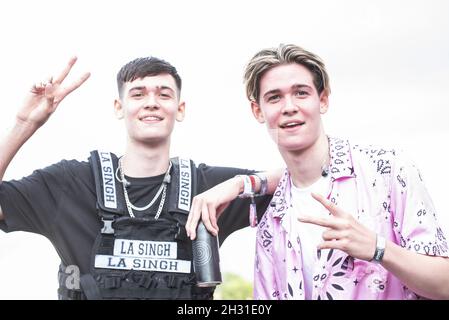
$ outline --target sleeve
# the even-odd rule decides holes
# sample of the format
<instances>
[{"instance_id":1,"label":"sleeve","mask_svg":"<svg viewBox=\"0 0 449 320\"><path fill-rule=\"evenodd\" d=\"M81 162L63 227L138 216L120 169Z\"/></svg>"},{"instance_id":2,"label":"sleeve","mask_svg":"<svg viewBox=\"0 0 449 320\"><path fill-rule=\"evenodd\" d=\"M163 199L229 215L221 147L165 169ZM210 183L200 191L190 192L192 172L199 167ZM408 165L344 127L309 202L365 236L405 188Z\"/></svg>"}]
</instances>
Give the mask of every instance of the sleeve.
<instances>
[{"instance_id":1,"label":"sleeve","mask_svg":"<svg viewBox=\"0 0 449 320\"><path fill-rule=\"evenodd\" d=\"M18 180L5 181L0 184L0 204L5 217L3 221L0 221L0 227L4 232L21 231L26 231L44 235L48 237L57 214L60 200L64 187L64 163L63 161L46 168L34 171L31 175Z\"/></svg>"},{"instance_id":2,"label":"sleeve","mask_svg":"<svg viewBox=\"0 0 449 320\"><path fill-rule=\"evenodd\" d=\"M218 220L219 232L219 241L221 245L226 238L233 232L249 226L249 213L250 199L243 199L237 198L226 208ZM199 184L198 193L204 192L218 184L232 178L237 175L250 175L257 171L253 170L249 170L227 167L222 167L208 166L204 164L200 164L198 167L198 180ZM256 197L256 202L258 221L262 217L271 199L271 195L268 196Z\"/></svg>"},{"instance_id":3,"label":"sleeve","mask_svg":"<svg viewBox=\"0 0 449 320\"><path fill-rule=\"evenodd\" d=\"M437 214L430 196L426 188L421 175L417 167L409 161L399 157L397 157L392 174L391 197L391 204L394 211L394 229L395 235L400 242L401 246L421 254L448 257L448 245L442 229L438 222Z\"/></svg>"},{"instance_id":4,"label":"sleeve","mask_svg":"<svg viewBox=\"0 0 449 320\"><path fill-rule=\"evenodd\" d=\"M262 221L258 229L256 243L256 247L254 271L254 300L263 300L280 299L279 291L276 286L272 253L272 237L270 238L264 237L264 234L273 234L271 230L267 230L269 225L272 225L266 223L267 215L262 218Z\"/></svg>"}]
</instances>

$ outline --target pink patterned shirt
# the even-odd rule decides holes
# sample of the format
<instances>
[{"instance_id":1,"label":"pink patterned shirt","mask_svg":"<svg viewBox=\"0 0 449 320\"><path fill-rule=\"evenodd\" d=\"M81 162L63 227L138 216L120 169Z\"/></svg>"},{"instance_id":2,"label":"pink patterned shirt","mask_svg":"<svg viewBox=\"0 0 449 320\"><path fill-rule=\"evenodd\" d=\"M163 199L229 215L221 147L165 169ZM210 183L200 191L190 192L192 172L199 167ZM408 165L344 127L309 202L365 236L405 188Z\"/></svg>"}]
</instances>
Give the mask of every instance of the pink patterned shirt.
<instances>
[{"instance_id":1,"label":"pink patterned shirt","mask_svg":"<svg viewBox=\"0 0 449 320\"><path fill-rule=\"evenodd\" d=\"M331 165L330 170L332 184L328 199L347 212L351 213L364 225L400 246L421 254L448 257L448 245L444 234L438 224L436 212L417 168L400 157L397 152L371 146L367 147L352 145L347 141L330 138ZM254 299L304 299L301 248L301 235L296 232L294 226L297 221L291 204L290 179L287 169L276 190L271 203L258 226L257 233L254 290ZM379 264L353 258L340 250L325 249L317 251L317 261L314 267L312 299L415 299L419 297Z\"/></svg>"}]
</instances>

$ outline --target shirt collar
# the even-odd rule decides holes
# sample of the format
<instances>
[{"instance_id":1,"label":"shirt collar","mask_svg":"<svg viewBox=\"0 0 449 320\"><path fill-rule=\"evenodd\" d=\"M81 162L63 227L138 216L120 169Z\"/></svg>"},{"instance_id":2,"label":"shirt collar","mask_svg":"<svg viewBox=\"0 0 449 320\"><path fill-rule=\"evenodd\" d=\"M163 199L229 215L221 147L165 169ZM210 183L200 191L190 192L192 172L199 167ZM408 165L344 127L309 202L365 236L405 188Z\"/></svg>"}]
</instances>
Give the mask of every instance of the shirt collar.
<instances>
[{"instance_id":1,"label":"shirt collar","mask_svg":"<svg viewBox=\"0 0 449 320\"><path fill-rule=\"evenodd\" d=\"M343 178L353 178L356 176L354 172L354 168L351 156L349 141L341 139L329 137L330 159L330 165L329 169L331 176L331 180L334 181Z\"/></svg>"},{"instance_id":2,"label":"shirt collar","mask_svg":"<svg viewBox=\"0 0 449 320\"><path fill-rule=\"evenodd\" d=\"M273 217L277 217L282 219L285 214L287 210L287 204L290 208L291 204L290 197L291 182L290 175L286 168L280 180L277 188L274 194L270 203L270 208L273 212Z\"/></svg>"}]
</instances>

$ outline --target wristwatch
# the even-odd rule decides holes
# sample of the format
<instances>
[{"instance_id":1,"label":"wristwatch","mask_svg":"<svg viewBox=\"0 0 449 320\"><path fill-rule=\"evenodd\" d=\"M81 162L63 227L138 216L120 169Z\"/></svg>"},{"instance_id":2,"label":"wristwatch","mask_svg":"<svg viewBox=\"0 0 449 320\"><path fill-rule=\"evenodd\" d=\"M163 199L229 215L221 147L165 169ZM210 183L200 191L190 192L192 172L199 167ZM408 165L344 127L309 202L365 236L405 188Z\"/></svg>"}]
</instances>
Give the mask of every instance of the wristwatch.
<instances>
[{"instance_id":1,"label":"wristwatch","mask_svg":"<svg viewBox=\"0 0 449 320\"><path fill-rule=\"evenodd\" d=\"M371 261L378 263L381 263L382 260L384 255L386 243L386 239L385 238L381 236L376 234L376 247L374 255Z\"/></svg>"}]
</instances>

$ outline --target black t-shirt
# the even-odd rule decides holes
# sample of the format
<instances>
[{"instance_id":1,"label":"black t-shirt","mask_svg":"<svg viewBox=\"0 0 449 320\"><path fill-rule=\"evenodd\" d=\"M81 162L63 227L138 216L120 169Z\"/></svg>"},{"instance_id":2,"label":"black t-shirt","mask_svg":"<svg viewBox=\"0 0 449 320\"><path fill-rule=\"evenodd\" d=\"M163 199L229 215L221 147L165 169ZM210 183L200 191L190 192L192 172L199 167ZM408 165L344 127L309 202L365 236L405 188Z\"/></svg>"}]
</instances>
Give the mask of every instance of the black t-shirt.
<instances>
[{"instance_id":1,"label":"black t-shirt","mask_svg":"<svg viewBox=\"0 0 449 320\"><path fill-rule=\"evenodd\" d=\"M4 182L0 185L0 203L5 219L0 222L0 229L6 232L19 231L25 231L40 234L48 238L56 249L64 265L77 265L82 273L88 273L93 243L102 226L96 207L96 197L94 177L88 162L82 162L75 160L64 160L46 168L34 172L29 176L21 179ZM249 225L248 211L249 199L235 199L218 220L220 230L219 235L220 245L232 232ZM145 206L156 194L161 184L164 175L145 178L125 177L131 184L127 190L132 204L139 207ZM213 167L201 164L196 168L198 179L198 193L203 192L218 184L239 174L250 174L255 171L223 167ZM261 217L269 202L270 196L257 198L258 217ZM133 211L136 216L143 215L155 215L160 202L160 196L152 207L142 212ZM166 200L159 219L167 219L167 202Z\"/></svg>"}]
</instances>

